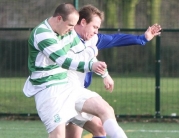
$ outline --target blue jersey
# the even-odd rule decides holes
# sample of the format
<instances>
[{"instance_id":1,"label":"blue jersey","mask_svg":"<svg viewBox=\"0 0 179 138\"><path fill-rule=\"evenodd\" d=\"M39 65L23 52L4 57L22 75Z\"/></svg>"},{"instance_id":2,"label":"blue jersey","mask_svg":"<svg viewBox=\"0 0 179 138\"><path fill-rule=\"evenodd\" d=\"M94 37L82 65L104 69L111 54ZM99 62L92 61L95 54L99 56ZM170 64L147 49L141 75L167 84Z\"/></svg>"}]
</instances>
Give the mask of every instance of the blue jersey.
<instances>
[{"instance_id":1,"label":"blue jersey","mask_svg":"<svg viewBox=\"0 0 179 138\"><path fill-rule=\"evenodd\" d=\"M121 34L99 34L96 36L95 36L97 40L96 41L96 45L99 50L107 48L117 47L133 45L145 45L147 41L148 42L144 35L137 35L125 34L119 33ZM93 74L92 72L88 72L86 75L84 85L85 89L86 88L91 84L92 78L92 74ZM90 41L89 39L88 41Z\"/></svg>"}]
</instances>

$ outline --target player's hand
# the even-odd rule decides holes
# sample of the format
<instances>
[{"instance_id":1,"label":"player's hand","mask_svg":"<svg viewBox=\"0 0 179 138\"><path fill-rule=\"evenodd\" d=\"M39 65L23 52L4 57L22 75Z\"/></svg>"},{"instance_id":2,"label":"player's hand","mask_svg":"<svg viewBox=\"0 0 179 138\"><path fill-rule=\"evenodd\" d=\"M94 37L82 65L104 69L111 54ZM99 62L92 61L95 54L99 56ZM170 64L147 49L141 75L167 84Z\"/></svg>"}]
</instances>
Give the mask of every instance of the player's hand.
<instances>
[{"instance_id":1,"label":"player's hand","mask_svg":"<svg viewBox=\"0 0 179 138\"><path fill-rule=\"evenodd\" d=\"M105 84L105 89L110 91L111 93L113 90L114 86L114 82L110 75L108 74L103 80L104 86Z\"/></svg>"},{"instance_id":2,"label":"player's hand","mask_svg":"<svg viewBox=\"0 0 179 138\"><path fill-rule=\"evenodd\" d=\"M105 62L99 61L95 62L92 64L92 71L97 73L100 74L104 74L106 70L107 66Z\"/></svg>"},{"instance_id":3,"label":"player's hand","mask_svg":"<svg viewBox=\"0 0 179 138\"><path fill-rule=\"evenodd\" d=\"M160 25L156 24L155 24L150 27L149 25L149 27L145 33L146 34L144 34L146 39L149 41L152 39L154 38L152 37L154 37L161 34L161 32L160 32L162 29Z\"/></svg>"}]
</instances>

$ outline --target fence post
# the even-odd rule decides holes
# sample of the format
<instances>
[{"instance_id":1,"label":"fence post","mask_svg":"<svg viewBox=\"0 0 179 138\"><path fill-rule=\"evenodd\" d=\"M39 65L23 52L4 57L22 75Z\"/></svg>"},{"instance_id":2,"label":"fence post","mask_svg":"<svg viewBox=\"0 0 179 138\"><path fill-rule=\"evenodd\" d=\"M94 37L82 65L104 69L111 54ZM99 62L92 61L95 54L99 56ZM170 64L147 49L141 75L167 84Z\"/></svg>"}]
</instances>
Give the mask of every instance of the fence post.
<instances>
[{"instance_id":1,"label":"fence post","mask_svg":"<svg viewBox=\"0 0 179 138\"><path fill-rule=\"evenodd\" d=\"M79 6L78 0L74 0L74 5L77 10L78 10L78 6Z\"/></svg>"},{"instance_id":2,"label":"fence post","mask_svg":"<svg viewBox=\"0 0 179 138\"><path fill-rule=\"evenodd\" d=\"M156 63L155 76L155 86L156 84L155 89L155 118L159 118L161 117L160 110L160 62L161 64L160 55L160 36L157 36L156 39L156 58L155 65Z\"/></svg>"}]
</instances>

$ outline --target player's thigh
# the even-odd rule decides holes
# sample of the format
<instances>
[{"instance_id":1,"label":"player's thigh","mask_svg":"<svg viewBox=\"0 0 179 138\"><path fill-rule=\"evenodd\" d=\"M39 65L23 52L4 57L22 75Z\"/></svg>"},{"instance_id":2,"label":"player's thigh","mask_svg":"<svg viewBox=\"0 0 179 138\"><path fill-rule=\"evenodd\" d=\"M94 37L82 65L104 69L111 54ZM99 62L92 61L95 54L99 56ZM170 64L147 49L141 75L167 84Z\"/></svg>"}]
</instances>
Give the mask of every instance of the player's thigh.
<instances>
[{"instance_id":1,"label":"player's thigh","mask_svg":"<svg viewBox=\"0 0 179 138\"><path fill-rule=\"evenodd\" d=\"M107 113L108 114L113 112L113 110L111 106L103 99L100 97L93 97L91 98L86 100L83 106L82 111L88 113L92 114L97 116L102 115Z\"/></svg>"},{"instance_id":2,"label":"player's thigh","mask_svg":"<svg viewBox=\"0 0 179 138\"><path fill-rule=\"evenodd\" d=\"M59 125L53 130L53 131L49 133L49 138L65 138L65 131L66 127L65 129L66 124L64 123Z\"/></svg>"},{"instance_id":3,"label":"player's thigh","mask_svg":"<svg viewBox=\"0 0 179 138\"><path fill-rule=\"evenodd\" d=\"M95 116L94 116L92 120L90 121L86 121L86 122L83 127L85 129L91 132L93 129L97 129L98 127L102 127L102 123L100 118Z\"/></svg>"},{"instance_id":4,"label":"player's thigh","mask_svg":"<svg viewBox=\"0 0 179 138\"><path fill-rule=\"evenodd\" d=\"M84 124L88 121L91 121L92 120L94 116L90 114L84 113L79 113L78 115L70 119L67 123L71 123L76 125L82 128L83 128Z\"/></svg>"},{"instance_id":5,"label":"player's thigh","mask_svg":"<svg viewBox=\"0 0 179 138\"><path fill-rule=\"evenodd\" d=\"M94 116L92 120L91 121L87 121L84 125L83 128L88 131L90 132L95 136L105 136L106 134L103 128L103 126L100 118L99 118L95 116Z\"/></svg>"},{"instance_id":6,"label":"player's thigh","mask_svg":"<svg viewBox=\"0 0 179 138\"><path fill-rule=\"evenodd\" d=\"M70 124L66 125L66 138L81 138L83 130L84 129L72 123L68 123Z\"/></svg>"},{"instance_id":7,"label":"player's thigh","mask_svg":"<svg viewBox=\"0 0 179 138\"><path fill-rule=\"evenodd\" d=\"M72 97L76 97L75 108L79 113L83 112L87 112L86 113L94 115L99 116L99 114L103 114L105 113L109 114L113 110L111 106L98 94L95 92L94 92L82 87L76 87L74 86Z\"/></svg>"},{"instance_id":8,"label":"player's thigh","mask_svg":"<svg viewBox=\"0 0 179 138\"><path fill-rule=\"evenodd\" d=\"M103 128L101 120L98 117L94 116L90 122L88 119L82 117L82 116L79 115L75 117L71 119L70 118L70 122L71 122L76 125L73 126L71 127L70 128L71 131L67 131L69 132L73 132L73 135L75 135L75 137L73 138L79 138L81 134L79 133L80 131L79 132L79 127L77 129L77 125L84 128L86 130L89 132L90 132L95 136L105 136L106 134ZM74 130L73 128L75 126L76 126ZM78 131L76 132L73 131ZM71 130L72 128L73 130Z\"/></svg>"},{"instance_id":9,"label":"player's thigh","mask_svg":"<svg viewBox=\"0 0 179 138\"><path fill-rule=\"evenodd\" d=\"M82 109L84 104L87 100L92 98L95 97L101 97L100 95L95 92L94 92L82 87L76 87L74 86L72 94L69 96L71 96L76 99L75 105L75 109L80 113L82 112Z\"/></svg>"}]
</instances>

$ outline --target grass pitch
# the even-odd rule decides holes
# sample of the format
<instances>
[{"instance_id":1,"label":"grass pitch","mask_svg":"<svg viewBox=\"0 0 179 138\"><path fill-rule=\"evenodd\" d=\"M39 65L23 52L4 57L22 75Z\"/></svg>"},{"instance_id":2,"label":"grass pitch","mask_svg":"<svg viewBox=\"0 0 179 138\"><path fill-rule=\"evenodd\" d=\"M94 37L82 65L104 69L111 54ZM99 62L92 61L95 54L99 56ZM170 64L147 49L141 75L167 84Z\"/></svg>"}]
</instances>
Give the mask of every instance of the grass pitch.
<instances>
[{"instance_id":1,"label":"grass pitch","mask_svg":"<svg viewBox=\"0 0 179 138\"><path fill-rule=\"evenodd\" d=\"M119 124L124 130L128 138L149 138L153 137L158 138L178 138L179 134L179 124L177 123L169 123L159 122L155 123L149 122L119 122ZM48 136L44 126L41 121L20 121L4 120L0 120L0 138L47 138ZM91 138L91 134L89 132L85 131L84 130L82 138Z\"/></svg>"}]
</instances>

